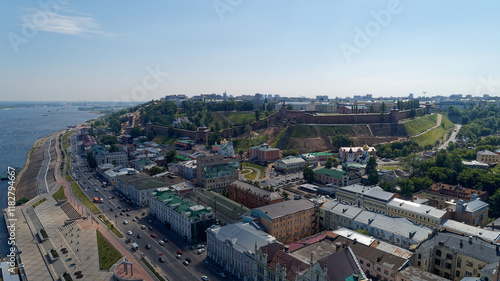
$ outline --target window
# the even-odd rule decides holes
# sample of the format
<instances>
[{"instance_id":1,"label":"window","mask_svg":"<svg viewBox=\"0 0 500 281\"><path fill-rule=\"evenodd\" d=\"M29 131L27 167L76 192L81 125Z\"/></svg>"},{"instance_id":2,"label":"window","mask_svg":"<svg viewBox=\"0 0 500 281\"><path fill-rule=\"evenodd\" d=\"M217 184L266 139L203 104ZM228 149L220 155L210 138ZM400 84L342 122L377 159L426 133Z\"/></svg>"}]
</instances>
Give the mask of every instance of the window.
<instances>
[{"instance_id":1,"label":"window","mask_svg":"<svg viewBox=\"0 0 500 281\"><path fill-rule=\"evenodd\" d=\"M450 259L452 259L452 255L450 254L446 254L446 259L452 260Z\"/></svg>"},{"instance_id":2,"label":"window","mask_svg":"<svg viewBox=\"0 0 500 281\"><path fill-rule=\"evenodd\" d=\"M439 258L442 254L441 250L436 250L436 256L439 256Z\"/></svg>"},{"instance_id":3,"label":"window","mask_svg":"<svg viewBox=\"0 0 500 281\"><path fill-rule=\"evenodd\" d=\"M440 260L436 258L435 261L435 265L436 265L440 266L441 264Z\"/></svg>"}]
</instances>

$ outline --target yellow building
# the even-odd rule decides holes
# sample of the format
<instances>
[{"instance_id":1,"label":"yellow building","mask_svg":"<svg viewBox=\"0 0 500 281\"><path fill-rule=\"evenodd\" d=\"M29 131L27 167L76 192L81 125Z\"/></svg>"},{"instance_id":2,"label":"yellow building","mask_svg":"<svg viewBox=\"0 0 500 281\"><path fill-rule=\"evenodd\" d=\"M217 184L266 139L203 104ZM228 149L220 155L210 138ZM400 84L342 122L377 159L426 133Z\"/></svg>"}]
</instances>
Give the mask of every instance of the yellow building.
<instances>
[{"instance_id":1,"label":"yellow building","mask_svg":"<svg viewBox=\"0 0 500 281\"><path fill-rule=\"evenodd\" d=\"M378 186L372 187L368 187L355 184L353 185L346 186L337 190L336 195L338 201L342 203L355 206L359 208L363 208L371 211L380 213L385 214L387 213L387 204L396 194L384 191Z\"/></svg>"},{"instance_id":2,"label":"yellow building","mask_svg":"<svg viewBox=\"0 0 500 281\"><path fill-rule=\"evenodd\" d=\"M283 243L289 243L294 242L302 238L310 236L318 231L319 215L319 206L308 200L291 200L253 209L251 212L251 216L259 218L261 224L265 227L265 231L269 234L277 238L277 240Z\"/></svg>"},{"instance_id":3,"label":"yellow building","mask_svg":"<svg viewBox=\"0 0 500 281\"><path fill-rule=\"evenodd\" d=\"M432 229L437 229L443 220L451 217L451 214L444 210L440 210L436 208L426 205L404 200L398 198L394 198L387 204L387 215L395 217L403 217L407 218L415 223L428 227Z\"/></svg>"},{"instance_id":4,"label":"yellow building","mask_svg":"<svg viewBox=\"0 0 500 281\"><path fill-rule=\"evenodd\" d=\"M491 164L498 163L500 158L500 155L497 154L493 152L487 150L484 150L477 152L477 155L476 160L480 162L485 162L483 163Z\"/></svg>"},{"instance_id":5,"label":"yellow building","mask_svg":"<svg viewBox=\"0 0 500 281\"><path fill-rule=\"evenodd\" d=\"M413 265L421 269L451 280L457 281L461 280L465 277L479 277L482 269L486 266L497 264L500 256L498 246L487 242L479 238L463 236L457 234L444 232L437 232L427 240L421 243L415 252Z\"/></svg>"}]
</instances>

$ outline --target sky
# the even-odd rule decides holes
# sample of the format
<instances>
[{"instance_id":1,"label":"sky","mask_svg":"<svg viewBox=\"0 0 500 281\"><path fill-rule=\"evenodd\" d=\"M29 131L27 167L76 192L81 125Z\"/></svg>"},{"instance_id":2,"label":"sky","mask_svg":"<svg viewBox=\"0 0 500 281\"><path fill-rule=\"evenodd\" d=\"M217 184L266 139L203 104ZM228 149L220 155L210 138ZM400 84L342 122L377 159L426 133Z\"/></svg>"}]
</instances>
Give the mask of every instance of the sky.
<instances>
[{"instance_id":1,"label":"sky","mask_svg":"<svg viewBox=\"0 0 500 281\"><path fill-rule=\"evenodd\" d=\"M293 97L327 95L331 98L371 94L375 97L406 96L410 93L419 96L462 94L500 96L500 70L499 1L428 0L416 1L345 0L341 1L190 0L132 1L17 0L0 2L0 101L146 101L174 94L194 95L225 92L233 96L259 93Z\"/></svg>"}]
</instances>

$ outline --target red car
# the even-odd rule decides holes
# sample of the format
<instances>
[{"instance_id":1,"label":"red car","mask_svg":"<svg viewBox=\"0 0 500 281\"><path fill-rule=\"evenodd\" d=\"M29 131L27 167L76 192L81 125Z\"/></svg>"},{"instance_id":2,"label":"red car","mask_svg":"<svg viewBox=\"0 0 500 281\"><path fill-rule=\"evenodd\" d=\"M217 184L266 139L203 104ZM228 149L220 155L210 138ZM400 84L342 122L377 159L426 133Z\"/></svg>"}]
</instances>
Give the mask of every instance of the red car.
<instances>
[{"instance_id":1,"label":"red car","mask_svg":"<svg viewBox=\"0 0 500 281\"><path fill-rule=\"evenodd\" d=\"M153 238L157 237L156 236L156 234L152 233L151 236Z\"/></svg>"},{"instance_id":2,"label":"red car","mask_svg":"<svg viewBox=\"0 0 500 281\"><path fill-rule=\"evenodd\" d=\"M177 250L177 254L180 255L182 255L182 251L181 250Z\"/></svg>"}]
</instances>

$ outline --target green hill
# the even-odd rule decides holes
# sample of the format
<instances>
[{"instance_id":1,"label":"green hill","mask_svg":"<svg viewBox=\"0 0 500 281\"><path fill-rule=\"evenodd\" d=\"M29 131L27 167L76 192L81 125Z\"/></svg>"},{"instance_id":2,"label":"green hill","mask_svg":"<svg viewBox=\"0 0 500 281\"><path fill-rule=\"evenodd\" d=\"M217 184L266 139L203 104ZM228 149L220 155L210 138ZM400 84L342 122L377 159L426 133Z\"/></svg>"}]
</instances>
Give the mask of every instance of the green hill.
<instances>
[{"instance_id":1,"label":"green hill","mask_svg":"<svg viewBox=\"0 0 500 281\"><path fill-rule=\"evenodd\" d=\"M436 125L437 117L436 113L433 115L427 116L413 120L404 123L405 128L409 135L412 136L416 135L421 132L426 130Z\"/></svg>"}]
</instances>

